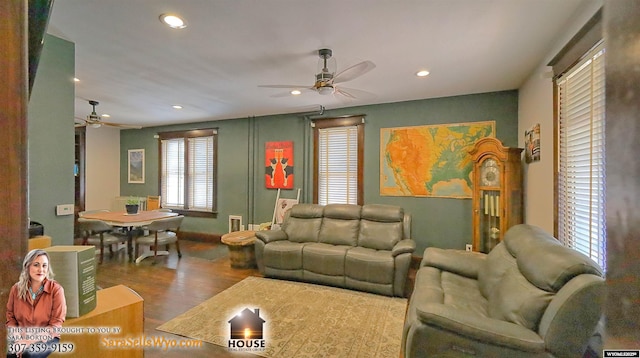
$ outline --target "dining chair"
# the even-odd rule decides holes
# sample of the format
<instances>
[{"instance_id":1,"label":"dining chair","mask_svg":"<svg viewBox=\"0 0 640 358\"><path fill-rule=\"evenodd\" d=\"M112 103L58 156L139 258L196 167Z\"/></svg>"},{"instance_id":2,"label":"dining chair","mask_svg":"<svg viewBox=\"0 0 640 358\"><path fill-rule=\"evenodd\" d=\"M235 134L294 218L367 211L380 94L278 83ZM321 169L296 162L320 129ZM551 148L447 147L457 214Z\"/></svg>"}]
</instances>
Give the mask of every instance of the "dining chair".
<instances>
[{"instance_id":1,"label":"dining chair","mask_svg":"<svg viewBox=\"0 0 640 358\"><path fill-rule=\"evenodd\" d=\"M182 256L179 245L178 233L184 217L183 215L153 221L146 227L149 231L149 235L142 236L135 238L135 251L136 263L138 263L150 255L139 256L139 245L147 245L153 248L154 265L156 263L158 252L158 246L163 245L175 244L179 259Z\"/></svg>"},{"instance_id":2,"label":"dining chair","mask_svg":"<svg viewBox=\"0 0 640 358\"><path fill-rule=\"evenodd\" d=\"M147 196L146 205L146 210L150 211L158 209L160 209L160 196Z\"/></svg>"},{"instance_id":3,"label":"dining chair","mask_svg":"<svg viewBox=\"0 0 640 358\"><path fill-rule=\"evenodd\" d=\"M121 243L127 243L127 236L117 234L113 232L114 227L101 220L91 220L80 217L78 220L78 229L83 238L82 245L92 245L100 247L100 253L99 264L103 262L105 246L108 246L112 257L114 253L113 245Z\"/></svg>"},{"instance_id":4,"label":"dining chair","mask_svg":"<svg viewBox=\"0 0 640 358\"><path fill-rule=\"evenodd\" d=\"M142 236L148 235L149 233L148 225L147 225L140 227L138 230L138 232L140 232ZM172 212L172 209L166 208L158 208L151 211L160 212Z\"/></svg>"},{"instance_id":5,"label":"dining chair","mask_svg":"<svg viewBox=\"0 0 640 358\"><path fill-rule=\"evenodd\" d=\"M100 209L96 210L87 210L79 212L78 215L79 218L84 218L86 215L91 214L105 212L111 212L111 210L105 209ZM123 228L117 227L113 227L112 232L118 235L126 235L127 233L125 229Z\"/></svg>"}]
</instances>

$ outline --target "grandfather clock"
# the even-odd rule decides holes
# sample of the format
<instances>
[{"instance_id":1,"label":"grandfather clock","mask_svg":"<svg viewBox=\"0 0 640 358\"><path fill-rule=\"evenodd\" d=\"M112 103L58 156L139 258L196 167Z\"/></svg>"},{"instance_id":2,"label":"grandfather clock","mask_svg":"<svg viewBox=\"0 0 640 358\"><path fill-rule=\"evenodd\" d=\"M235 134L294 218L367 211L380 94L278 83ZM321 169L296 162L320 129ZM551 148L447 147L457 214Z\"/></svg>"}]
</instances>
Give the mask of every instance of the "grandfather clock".
<instances>
[{"instance_id":1,"label":"grandfather clock","mask_svg":"<svg viewBox=\"0 0 640 358\"><path fill-rule=\"evenodd\" d=\"M514 225L522 223L523 217L522 203L523 199L521 165L521 153L523 149L505 147L498 139L486 137L477 141L470 152L473 162L473 250L487 253L502 240L507 229Z\"/></svg>"}]
</instances>

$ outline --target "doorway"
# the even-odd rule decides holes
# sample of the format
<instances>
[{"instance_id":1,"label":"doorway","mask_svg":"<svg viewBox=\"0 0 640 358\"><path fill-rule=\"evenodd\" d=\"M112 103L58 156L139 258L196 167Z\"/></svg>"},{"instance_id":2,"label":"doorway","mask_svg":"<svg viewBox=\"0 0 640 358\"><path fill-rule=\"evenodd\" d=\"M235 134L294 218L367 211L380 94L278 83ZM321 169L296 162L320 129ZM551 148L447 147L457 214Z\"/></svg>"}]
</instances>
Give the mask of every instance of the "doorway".
<instances>
[{"instance_id":1,"label":"doorway","mask_svg":"<svg viewBox=\"0 0 640 358\"><path fill-rule=\"evenodd\" d=\"M75 155L74 170L75 192L74 215L74 228L76 228L77 220L80 212L85 210L85 158L86 136L86 126L75 127ZM79 233L75 232L75 236L77 237Z\"/></svg>"}]
</instances>

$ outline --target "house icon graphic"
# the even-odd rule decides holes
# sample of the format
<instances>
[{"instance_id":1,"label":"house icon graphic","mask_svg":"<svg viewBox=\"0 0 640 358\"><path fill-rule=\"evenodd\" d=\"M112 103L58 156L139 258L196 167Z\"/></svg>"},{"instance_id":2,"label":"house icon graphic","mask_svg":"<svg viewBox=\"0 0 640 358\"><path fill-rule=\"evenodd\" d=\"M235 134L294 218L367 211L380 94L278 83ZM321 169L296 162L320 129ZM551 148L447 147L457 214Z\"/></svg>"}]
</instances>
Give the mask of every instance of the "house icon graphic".
<instances>
[{"instance_id":1,"label":"house icon graphic","mask_svg":"<svg viewBox=\"0 0 640 358\"><path fill-rule=\"evenodd\" d=\"M263 326L266 321L259 316L260 311L257 307L254 311L246 308L237 315L235 317L228 321L230 325L230 339L239 339L243 340L256 339L263 339Z\"/></svg>"}]
</instances>

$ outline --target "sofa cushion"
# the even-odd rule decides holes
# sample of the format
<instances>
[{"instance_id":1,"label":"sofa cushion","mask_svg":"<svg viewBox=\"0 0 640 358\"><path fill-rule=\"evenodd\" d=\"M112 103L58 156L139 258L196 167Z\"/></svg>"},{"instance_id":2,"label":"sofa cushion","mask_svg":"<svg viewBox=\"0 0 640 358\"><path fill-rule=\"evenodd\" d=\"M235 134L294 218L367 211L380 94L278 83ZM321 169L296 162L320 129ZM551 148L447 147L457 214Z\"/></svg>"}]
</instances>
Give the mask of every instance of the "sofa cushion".
<instances>
[{"instance_id":1,"label":"sofa cushion","mask_svg":"<svg viewBox=\"0 0 640 358\"><path fill-rule=\"evenodd\" d=\"M457 310L464 310L479 316L485 317L488 315L487 311L488 303L487 299L483 297L479 289L477 280L472 278L461 276L452 272L442 271L440 279L444 294L444 299L442 303Z\"/></svg>"},{"instance_id":2,"label":"sofa cushion","mask_svg":"<svg viewBox=\"0 0 640 358\"><path fill-rule=\"evenodd\" d=\"M392 250L396 243L403 239L403 228L404 212L402 208L394 206L374 204L362 206L359 237L358 238L358 246L378 250Z\"/></svg>"},{"instance_id":3,"label":"sofa cushion","mask_svg":"<svg viewBox=\"0 0 640 358\"><path fill-rule=\"evenodd\" d=\"M477 279L479 270L484 264L486 259L486 255L478 252L470 252L452 249L445 249L433 247L429 247L424 250L423 258L420 264L421 267L428 266L437 268L441 270L451 272L471 278Z\"/></svg>"},{"instance_id":4,"label":"sofa cushion","mask_svg":"<svg viewBox=\"0 0 640 358\"><path fill-rule=\"evenodd\" d=\"M324 206L317 204L308 204L300 203L302 204L297 204L292 207L288 212L291 217L304 218L322 218L323 216ZM286 224L286 219L285 221L283 224Z\"/></svg>"},{"instance_id":5,"label":"sofa cushion","mask_svg":"<svg viewBox=\"0 0 640 358\"><path fill-rule=\"evenodd\" d=\"M329 204L324 207L323 211L323 215L325 218L329 218L349 220L359 220L361 213L361 208L359 205L341 204Z\"/></svg>"},{"instance_id":6,"label":"sofa cushion","mask_svg":"<svg viewBox=\"0 0 640 358\"><path fill-rule=\"evenodd\" d=\"M485 298L489 298L490 294L494 291L497 285L501 280L505 272L511 268L517 267L516 259L510 254L503 243L499 243L486 257L485 263L480 268L478 274L479 288Z\"/></svg>"},{"instance_id":7,"label":"sofa cushion","mask_svg":"<svg viewBox=\"0 0 640 358\"><path fill-rule=\"evenodd\" d=\"M575 250L564 246L555 238L539 227L523 224L514 226L507 231L504 242L508 251L516 258L518 267L522 274L533 284L539 288L548 291L556 292L573 278L581 274L591 274L602 277L603 273L598 265L591 259ZM545 262L545 265L540 265L540 262Z\"/></svg>"},{"instance_id":8,"label":"sofa cushion","mask_svg":"<svg viewBox=\"0 0 640 358\"><path fill-rule=\"evenodd\" d=\"M277 241L265 245L263 255L264 265L271 268L287 270L298 270L302 269L302 249L307 244L287 241Z\"/></svg>"},{"instance_id":9,"label":"sofa cushion","mask_svg":"<svg viewBox=\"0 0 640 358\"><path fill-rule=\"evenodd\" d=\"M345 265L345 275L353 279L379 284L392 284L394 279L394 259L389 251L380 251L359 247L354 247L347 250Z\"/></svg>"},{"instance_id":10,"label":"sofa cushion","mask_svg":"<svg viewBox=\"0 0 640 358\"><path fill-rule=\"evenodd\" d=\"M336 245L341 245L356 246L357 244L360 222L360 206L355 205L337 204L330 204L325 207L323 221L319 233L318 242Z\"/></svg>"},{"instance_id":11,"label":"sofa cushion","mask_svg":"<svg viewBox=\"0 0 640 358\"><path fill-rule=\"evenodd\" d=\"M416 272L414 287L419 288L419 289L413 291L411 298L412 301L422 302L426 303L430 302L437 303L444 303L444 293L441 282L441 277L442 271L433 267L423 267Z\"/></svg>"},{"instance_id":12,"label":"sofa cushion","mask_svg":"<svg viewBox=\"0 0 640 358\"><path fill-rule=\"evenodd\" d=\"M317 242L322 219L321 218L307 219L302 219L294 217L291 217L288 222L284 230L286 233L289 241L298 243L309 242Z\"/></svg>"},{"instance_id":13,"label":"sofa cushion","mask_svg":"<svg viewBox=\"0 0 640 358\"><path fill-rule=\"evenodd\" d=\"M368 220L382 222L402 222L404 219L404 210L400 207L390 205L374 204L368 204L363 206L362 205L361 217Z\"/></svg>"},{"instance_id":14,"label":"sofa cushion","mask_svg":"<svg viewBox=\"0 0 640 358\"><path fill-rule=\"evenodd\" d=\"M311 243L306 245L303 250L303 269L309 271L320 274L334 276L343 276L345 268L345 258L347 250L350 246L339 246L321 243Z\"/></svg>"},{"instance_id":15,"label":"sofa cushion","mask_svg":"<svg viewBox=\"0 0 640 358\"><path fill-rule=\"evenodd\" d=\"M323 214L323 206L315 204L296 204L288 211L287 215L289 216L284 222L282 228L286 233L289 241L296 242L317 242Z\"/></svg>"},{"instance_id":16,"label":"sofa cushion","mask_svg":"<svg viewBox=\"0 0 640 358\"><path fill-rule=\"evenodd\" d=\"M556 292L562 288L566 283L575 277L582 274L591 274L602 277L603 273L595 262L586 256L572 249L563 246L559 243L550 243L531 249L527 255L517 257L518 266L522 274L531 282L541 289ZM539 265L544 259L545 265Z\"/></svg>"},{"instance_id":17,"label":"sofa cushion","mask_svg":"<svg viewBox=\"0 0 640 358\"><path fill-rule=\"evenodd\" d=\"M530 283L520 272L517 267L512 267L503 275L501 280L490 294L489 299L489 316L496 319L508 321L525 327L535 331L546 308L553 297L553 293L542 290Z\"/></svg>"}]
</instances>

